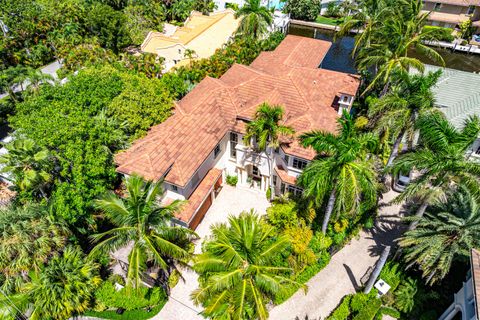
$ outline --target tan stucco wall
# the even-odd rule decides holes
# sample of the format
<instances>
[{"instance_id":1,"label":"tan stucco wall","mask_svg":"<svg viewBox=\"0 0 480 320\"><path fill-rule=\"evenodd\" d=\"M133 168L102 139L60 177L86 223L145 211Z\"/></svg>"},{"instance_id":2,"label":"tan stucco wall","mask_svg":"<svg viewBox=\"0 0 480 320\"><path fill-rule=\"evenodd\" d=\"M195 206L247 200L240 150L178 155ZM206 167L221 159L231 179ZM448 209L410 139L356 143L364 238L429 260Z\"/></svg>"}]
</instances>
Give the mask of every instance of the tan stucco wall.
<instances>
[{"instance_id":1,"label":"tan stucco wall","mask_svg":"<svg viewBox=\"0 0 480 320\"><path fill-rule=\"evenodd\" d=\"M165 63L169 63L174 61L175 60L179 61L185 58L184 57L185 47L180 44L176 44L170 47L160 49L156 48L156 53L160 56L165 58Z\"/></svg>"}]
</instances>

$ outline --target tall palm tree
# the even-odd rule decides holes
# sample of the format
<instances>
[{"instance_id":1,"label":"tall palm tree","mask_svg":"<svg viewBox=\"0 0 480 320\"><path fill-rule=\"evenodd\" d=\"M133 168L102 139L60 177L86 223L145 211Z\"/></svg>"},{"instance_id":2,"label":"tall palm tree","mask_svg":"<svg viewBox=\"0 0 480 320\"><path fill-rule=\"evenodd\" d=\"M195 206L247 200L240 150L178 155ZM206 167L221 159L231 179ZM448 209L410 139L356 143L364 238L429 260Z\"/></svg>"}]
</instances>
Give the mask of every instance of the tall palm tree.
<instances>
[{"instance_id":1,"label":"tall palm tree","mask_svg":"<svg viewBox=\"0 0 480 320\"><path fill-rule=\"evenodd\" d=\"M54 220L43 206L31 206L11 208L0 210L0 273L3 277L1 284L1 291L8 293L16 292L21 285L28 279L28 272L38 272L41 266L46 263L61 252L65 246L70 232L64 222L60 221L57 216Z\"/></svg>"},{"instance_id":2,"label":"tall palm tree","mask_svg":"<svg viewBox=\"0 0 480 320\"><path fill-rule=\"evenodd\" d=\"M0 171L4 173L10 173L14 183L20 191L32 191L35 195L38 191L45 199L47 197L46 190L48 184L52 179L51 171L52 171L52 160L48 150L37 146L33 140L24 138L17 138L4 146L8 152L0 157L0 163L5 165Z\"/></svg>"},{"instance_id":3,"label":"tall palm tree","mask_svg":"<svg viewBox=\"0 0 480 320\"><path fill-rule=\"evenodd\" d=\"M441 71L425 75L412 75L404 73L397 74L396 84L392 86L391 91L370 105L367 115L371 118L369 126L374 128L380 135L389 132L395 139L386 167L389 167L398 154L400 144L406 135L409 145L413 143L415 132L415 123L417 118L431 111L434 107L434 96L431 89L436 83L440 77Z\"/></svg>"},{"instance_id":4,"label":"tall palm tree","mask_svg":"<svg viewBox=\"0 0 480 320\"><path fill-rule=\"evenodd\" d=\"M480 197L480 164L467 159L466 153L480 133L480 120L477 116L466 120L462 130L456 130L440 112L435 112L419 118L416 125L420 133L420 144L417 148L399 156L394 160L393 165L389 170L395 174L414 171L416 176L401 194L393 200L398 203L403 201L416 199L420 205L415 215L418 219L410 224L409 230L413 230L429 205L444 196L446 192L453 190L463 185L468 188L474 197Z\"/></svg>"},{"instance_id":5,"label":"tall palm tree","mask_svg":"<svg viewBox=\"0 0 480 320\"><path fill-rule=\"evenodd\" d=\"M274 160L273 155L273 151L280 146L280 141L279 139L281 135L293 135L294 131L291 127L280 124L282 120L284 112L282 106L271 106L264 102L256 111L254 120L248 123L246 127L246 133L243 139L245 145L250 146L255 138L258 149L265 152L268 161L270 176L270 200L272 201L275 195L273 181Z\"/></svg>"},{"instance_id":6,"label":"tall palm tree","mask_svg":"<svg viewBox=\"0 0 480 320\"><path fill-rule=\"evenodd\" d=\"M52 82L54 79L51 75L44 73L41 71L37 69L29 68L27 72L27 89L29 89L33 92L38 92L39 89L41 84L46 83Z\"/></svg>"},{"instance_id":7,"label":"tall palm tree","mask_svg":"<svg viewBox=\"0 0 480 320\"><path fill-rule=\"evenodd\" d=\"M77 248L67 247L61 256L56 256L47 264L42 266L39 271L30 273L30 281L23 286L19 293L12 295L8 297L0 296L0 319L18 319L19 310L24 314L29 313L29 320L36 320L48 319L61 320L69 318L73 315L86 311L90 305L94 295L95 290L101 282L98 272L99 266L91 261L86 261L81 250Z\"/></svg>"},{"instance_id":8,"label":"tall palm tree","mask_svg":"<svg viewBox=\"0 0 480 320\"><path fill-rule=\"evenodd\" d=\"M242 18L237 32L241 36L250 38L259 39L265 36L268 31L268 27L272 24L273 20L273 15L272 11L265 7L261 5L261 0L246 0L244 5L240 8L239 8L235 14L236 18Z\"/></svg>"},{"instance_id":9,"label":"tall palm tree","mask_svg":"<svg viewBox=\"0 0 480 320\"><path fill-rule=\"evenodd\" d=\"M123 199L111 191L95 202L97 208L104 212L105 216L113 223L114 227L106 232L96 234L91 237L96 245L90 255L95 255L99 252L110 253L120 248L131 248L128 256L127 287L139 289L141 285L142 272L146 269L147 263L151 263L168 272L174 267L173 261L183 264L187 263L191 257L186 243L190 243L193 232L185 228L170 226L171 217L180 209L183 202L176 200L165 206L159 204L159 197L164 193L160 182L155 183L148 181L144 181L140 176L131 176L125 180L126 194Z\"/></svg>"},{"instance_id":10,"label":"tall palm tree","mask_svg":"<svg viewBox=\"0 0 480 320\"><path fill-rule=\"evenodd\" d=\"M238 217L229 216L229 225L225 224L214 225L211 229L212 235L209 241L205 243L203 251L196 259L194 269L200 276L199 282L200 287L192 293L192 298L197 305L202 304L205 308L203 312L204 316L214 319L268 319L268 313L265 304L273 300L276 295L287 285L302 286L288 278L291 268L275 267L273 261L290 244L286 235L275 235L274 228L263 222L259 216L252 211L243 213Z\"/></svg>"},{"instance_id":11,"label":"tall palm tree","mask_svg":"<svg viewBox=\"0 0 480 320\"><path fill-rule=\"evenodd\" d=\"M373 158L369 157L369 152L373 151L377 143L377 139L373 133L359 133L355 126L353 117L344 111L343 118L338 119L339 135L321 131L314 131L300 135L301 144L306 147L312 147L318 154L315 160L309 163L297 180L298 184L304 188L304 196L314 200L318 206L322 206L327 195L329 195L321 231L325 234L332 213L336 212L337 216L341 213L353 213L359 208L360 202L373 204L376 200L377 188L376 175L374 168Z\"/></svg>"},{"instance_id":12,"label":"tall palm tree","mask_svg":"<svg viewBox=\"0 0 480 320\"><path fill-rule=\"evenodd\" d=\"M404 259L411 265L418 264L427 282L431 284L443 278L450 271L452 262L458 259L468 260L471 248L480 247L480 204L477 197L472 196L466 188L462 187L452 192L429 208L422 218L413 218L419 221L416 229L406 232L399 242L405 253Z\"/></svg>"}]
</instances>

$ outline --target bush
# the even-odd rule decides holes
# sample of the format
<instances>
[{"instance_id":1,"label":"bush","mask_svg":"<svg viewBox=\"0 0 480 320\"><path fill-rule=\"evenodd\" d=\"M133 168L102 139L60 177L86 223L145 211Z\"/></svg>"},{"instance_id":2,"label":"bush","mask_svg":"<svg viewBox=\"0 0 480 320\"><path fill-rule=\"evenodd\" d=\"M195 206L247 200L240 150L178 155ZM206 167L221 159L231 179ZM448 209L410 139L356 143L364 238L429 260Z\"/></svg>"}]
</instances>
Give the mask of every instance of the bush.
<instances>
[{"instance_id":1,"label":"bush","mask_svg":"<svg viewBox=\"0 0 480 320\"><path fill-rule=\"evenodd\" d=\"M108 281L113 284L117 283L123 286L125 286L125 280L121 275L117 274L113 274L109 276Z\"/></svg>"},{"instance_id":2,"label":"bush","mask_svg":"<svg viewBox=\"0 0 480 320\"><path fill-rule=\"evenodd\" d=\"M369 300L367 304L363 307L355 317L353 317L353 320L370 320L374 319L375 316L381 307L381 301L378 299L374 298Z\"/></svg>"},{"instance_id":3,"label":"bush","mask_svg":"<svg viewBox=\"0 0 480 320\"><path fill-rule=\"evenodd\" d=\"M340 304L333 312L330 316L325 319L327 320L347 320L350 314L350 309L349 307L352 296L348 295L350 296L345 296Z\"/></svg>"},{"instance_id":4,"label":"bush","mask_svg":"<svg viewBox=\"0 0 480 320\"><path fill-rule=\"evenodd\" d=\"M284 7L284 11L290 13L292 18L295 19L310 21L314 21L320 13L321 9L321 0L288 0Z\"/></svg>"},{"instance_id":5,"label":"bush","mask_svg":"<svg viewBox=\"0 0 480 320\"><path fill-rule=\"evenodd\" d=\"M96 304L110 308L122 308L126 310L133 310L151 306L155 306L166 300L166 296L164 292L161 288L150 288L142 287L138 292L134 291L128 295L125 288L117 291L114 285L110 282L104 282L102 286L95 292Z\"/></svg>"},{"instance_id":6,"label":"bush","mask_svg":"<svg viewBox=\"0 0 480 320\"><path fill-rule=\"evenodd\" d=\"M266 193L266 197L269 201L271 198L271 192L272 192L270 187L268 187Z\"/></svg>"},{"instance_id":7,"label":"bush","mask_svg":"<svg viewBox=\"0 0 480 320\"><path fill-rule=\"evenodd\" d=\"M268 222L279 230L283 230L288 227L292 227L298 225L298 219L297 215L296 206L293 200L285 203L277 203L267 209Z\"/></svg>"},{"instance_id":8,"label":"bush","mask_svg":"<svg viewBox=\"0 0 480 320\"><path fill-rule=\"evenodd\" d=\"M237 176L227 175L226 179L226 183L231 186L236 186L238 182L238 178Z\"/></svg>"},{"instance_id":9,"label":"bush","mask_svg":"<svg viewBox=\"0 0 480 320\"><path fill-rule=\"evenodd\" d=\"M388 261L383 268L380 274L379 278L380 278L390 285L391 289L390 290L390 292L394 292L400 283L403 277L402 271L400 269L400 264L390 261Z\"/></svg>"},{"instance_id":10,"label":"bush","mask_svg":"<svg viewBox=\"0 0 480 320\"><path fill-rule=\"evenodd\" d=\"M364 226L366 229L370 229L374 227L374 219L372 217L368 217L365 223L364 222Z\"/></svg>"},{"instance_id":11,"label":"bush","mask_svg":"<svg viewBox=\"0 0 480 320\"><path fill-rule=\"evenodd\" d=\"M332 244L332 239L326 235L325 235L321 232L316 232L312 239L311 240L309 245L312 250L316 253L318 253L328 249Z\"/></svg>"},{"instance_id":12,"label":"bush","mask_svg":"<svg viewBox=\"0 0 480 320\"><path fill-rule=\"evenodd\" d=\"M415 298L418 291L418 286L416 280L409 278L400 285L398 289L394 292L395 300L395 307L399 310L406 313L411 312L415 305Z\"/></svg>"},{"instance_id":13,"label":"bush","mask_svg":"<svg viewBox=\"0 0 480 320\"><path fill-rule=\"evenodd\" d=\"M388 315L394 318L400 318L401 315L400 312L395 309L390 307L382 306L379 310L379 314L384 315Z\"/></svg>"},{"instance_id":14,"label":"bush","mask_svg":"<svg viewBox=\"0 0 480 320\"><path fill-rule=\"evenodd\" d=\"M434 38L440 41L451 42L456 38L451 34L453 33L453 29L449 28L434 26L423 26L423 31L427 32L431 32L432 38Z\"/></svg>"},{"instance_id":15,"label":"bush","mask_svg":"<svg viewBox=\"0 0 480 320\"><path fill-rule=\"evenodd\" d=\"M141 309L137 310L126 311L122 314L117 314L116 311L111 310L101 311L102 312L94 311L88 311L83 315L102 319L123 320L146 320L152 318L152 316L160 312L166 302L166 300L157 305L149 310L150 311Z\"/></svg>"}]
</instances>

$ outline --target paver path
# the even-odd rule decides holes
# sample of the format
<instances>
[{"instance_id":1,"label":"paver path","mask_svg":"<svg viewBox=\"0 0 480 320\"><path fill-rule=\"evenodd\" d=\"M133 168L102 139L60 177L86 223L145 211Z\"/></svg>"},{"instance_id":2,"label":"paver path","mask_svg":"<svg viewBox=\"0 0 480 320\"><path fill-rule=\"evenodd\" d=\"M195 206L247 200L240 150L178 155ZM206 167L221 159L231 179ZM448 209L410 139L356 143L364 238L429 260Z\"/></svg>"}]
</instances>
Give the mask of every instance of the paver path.
<instances>
[{"instance_id":1,"label":"paver path","mask_svg":"<svg viewBox=\"0 0 480 320\"><path fill-rule=\"evenodd\" d=\"M216 223L223 222L227 222L229 214L236 215L245 210L249 210L254 208L257 213L264 215L269 204L264 193L255 191L243 187L234 188L225 184L222 191L218 195L202 221L196 230L201 239L196 243L195 252L200 254L202 240L210 234L210 226ZM197 276L195 272L191 271L182 271L185 282L180 281L171 291L170 297L168 301L159 313L151 319L160 320L204 320L204 318L198 314L201 310L201 307L196 307L190 299L191 292L197 288Z\"/></svg>"},{"instance_id":2,"label":"paver path","mask_svg":"<svg viewBox=\"0 0 480 320\"><path fill-rule=\"evenodd\" d=\"M385 205L397 195L393 190L384 195L375 227L367 232L361 232L359 238L354 240L333 256L330 263L307 283L309 289L306 295L300 290L284 303L273 308L270 312L270 319L277 320L293 320L297 317L303 320L308 314L308 319L314 320L327 317L339 303L344 296L355 292L360 285L360 280L370 267L375 265L384 246L391 245L401 232L399 218L402 214L400 205Z\"/></svg>"}]
</instances>

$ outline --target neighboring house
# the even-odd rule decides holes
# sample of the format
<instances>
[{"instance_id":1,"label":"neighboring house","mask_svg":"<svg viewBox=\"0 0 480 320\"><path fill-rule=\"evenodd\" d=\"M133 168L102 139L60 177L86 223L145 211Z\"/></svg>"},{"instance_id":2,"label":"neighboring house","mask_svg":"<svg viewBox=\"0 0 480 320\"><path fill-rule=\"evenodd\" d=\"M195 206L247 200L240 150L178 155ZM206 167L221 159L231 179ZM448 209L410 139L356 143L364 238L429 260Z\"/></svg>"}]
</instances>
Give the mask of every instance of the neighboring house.
<instances>
[{"instance_id":1,"label":"neighboring house","mask_svg":"<svg viewBox=\"0 0 480 320\"><path fill-rule=\"evenodd\" d=\"M231 5L241 7L245 4L246 0L214 0L217 10L223 10L233 6ZM284 6L283 5L280 0L261 0L261 5L269 8L273 8L278 10L282 8Z\"/></svg>"},{"instance_id":2,"label":"neighboring house","mask_svg":"<svg viewBox=\"0 0 480 320\"><path fill-rule=\"evenodd\" d=\"M284 109L284 124L294 128L297 135L314 129L335 132L337 128L337 120L343 109L350 110L360 82L358 76L318 68L331 45L331 42L289 35L273 52L264 52L249 66L235 64L219 79L207 77L180 101L176 105L174 114L164 122L153 127L145 137L136 141L129 149L116 156L117 171L127 175L138 174L149 180L158 181L163 179L166 192L164 202L176 199L189 199L188 204L177 217L179 224L195 229L205 214L227 175L237 175L239 185L265 192L270 185L270 172L265 152L258 153L245 146L242 139L248 122L252 120L259 105L265 102L275 105L281 105ZM303 148L296 139L282 140L281 147L274 151L274 170L273 181L275 194L289 192L295 194L303 191L296 186L296 178L315 155L314 150Z\"/></svg>"},{"instance_id":3,"label":"neighboring house","mask_svg":"<svg viewBox=\"0 0 480 320\"><path fill-rule=\"evenodd\" d=\"M465 121L471 116L480 116L480 74L445 68L429 65L425 65L425 72L434 71L441 69L442 75L433 90L435 97L435 104L446 116L449 121L458 129L462 129ZM468 153L471 158L480 160L480 139L477 139Z\"/></svg>"},{"instance_id":4,"label":"neighboring house","mask_svg":"<svg viewBox=\"0 0 480 320\"><path fill-rule=\"evenodd\" d=\"M467 276L467 280L463 283L463 287L454 295L454 301L441 316L439 320L461 319L457 316L460 311L462 320L480 320L480 251L473 249L471 252L471 268Z\"/></svg>"},{"instance_id":5,"label":"neighboring house","mask_svg":"<svg viewBox=\"0 0 480 320\"><path fill-rule=\"evenodd\" d=\"M458 27L459 24L466 20L472 20L472 24L478 31L480 28L480 0L425 0L423 10L430 12L429 18L428 19L431 25L452 28Z\"/></svg>"},{"instance_id":6,"label":"neighboring house","mask_svg":"<svg viewBox=\"0 0 480 320\"><path fill-rule=\"evenodd\" d=\"M167 24L165 32L149 32L141 47L141 51L157 54L165 59L165 69L167 70L180 62L184 63L188 61L189 57L186 53L187 49L194 51L193 58L207 58L214 54L215 50L222 47L228 41L238 28L239 20L235 18L233 10L225 10L209 14L209 16L203 15L199 12L192 12L191 16L187 19L183 27L177 27Z\"/></svg>"}]
</instances>

